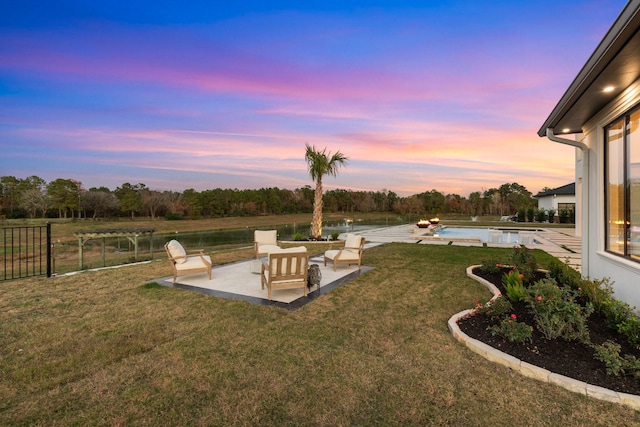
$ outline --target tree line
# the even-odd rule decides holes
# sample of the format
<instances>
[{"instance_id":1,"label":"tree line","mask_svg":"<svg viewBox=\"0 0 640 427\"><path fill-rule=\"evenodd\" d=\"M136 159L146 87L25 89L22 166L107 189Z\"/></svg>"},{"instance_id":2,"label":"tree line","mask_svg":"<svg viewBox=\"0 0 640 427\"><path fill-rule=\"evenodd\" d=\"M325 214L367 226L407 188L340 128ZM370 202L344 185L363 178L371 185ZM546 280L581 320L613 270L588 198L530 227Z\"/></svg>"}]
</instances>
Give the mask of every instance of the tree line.
<instances>
[{"instance_id":1,"label":"tree line","mask_svg":"<svg viewBox=\"0 0 640 427\"><path fill-rule=\"evenodd\" d=\"M170 219L303 213L313 213L315 190L309 185L292 190L274 187L257 189L226 189L218 188L201 191L188 189L181 192L152 190L142 183L135 184L125 183L113 190L103 187L85 189L79 180L58 178L48 183L38 176L19 178L4 175L0 179L0 216L7 218L63 218L164 217ZM339 189L325 191L322 197L324 211L346 213L388 212L403 215L427 216L445 214L455 214L475 216L486 215L513 215L520 211L537 207L537 201L525 187L516 183L505 183L499 187L471 193L467 198L456 194L445 194L435 189L405 197L385 189L378 191L358 191Z\"/></svg>"}]
</instances>

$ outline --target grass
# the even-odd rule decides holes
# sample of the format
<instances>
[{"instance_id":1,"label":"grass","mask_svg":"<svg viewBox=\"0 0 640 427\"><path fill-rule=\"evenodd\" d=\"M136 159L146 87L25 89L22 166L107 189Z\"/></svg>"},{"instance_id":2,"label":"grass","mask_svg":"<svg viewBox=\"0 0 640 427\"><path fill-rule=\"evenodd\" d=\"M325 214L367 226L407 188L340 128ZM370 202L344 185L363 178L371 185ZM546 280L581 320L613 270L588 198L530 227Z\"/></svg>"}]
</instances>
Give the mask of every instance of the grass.
<instances>
[{"instance_id":1,"label":"grass","mask_svg":"<svg viewBox=\"0 0 640 427\"><path fill-rule=\"evenodd\" d=\"M167 261L53 278L33 278L3 283L0 289L0 425L84 426L89 425L183 425L204 426L227 425L520 425L524 426L639 425L640 415L626 407L591 399L519 375L479 357L454 340L445 324L451 315L472 306L475 299L487 300L490 295L481 285L465 276L465 268L486 258L508 260L511 250L431 245L391 244L365 251L363 263L375 269L294 312L216 298L148 283L171 272ZM212 257L217 264L251 257L251 250L215 252ZM548 255L536 252L543 266Z\"/></svg>"}]
</instances>

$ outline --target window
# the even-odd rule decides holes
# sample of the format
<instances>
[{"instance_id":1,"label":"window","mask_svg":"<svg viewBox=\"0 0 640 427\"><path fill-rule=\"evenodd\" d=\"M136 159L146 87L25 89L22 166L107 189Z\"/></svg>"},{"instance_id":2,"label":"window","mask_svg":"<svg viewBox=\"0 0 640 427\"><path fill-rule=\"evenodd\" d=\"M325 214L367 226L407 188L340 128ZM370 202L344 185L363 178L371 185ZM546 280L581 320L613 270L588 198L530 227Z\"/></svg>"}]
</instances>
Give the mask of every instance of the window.
<instances>
[{"instance_id":1,"label":"window","mask_svg":"<svg viewBox=\"0 0 640 427\"><path fill-rule=\"evenodd\" d=\"M608 126L605 130L605 189L606 209L605 214L606 222L605 226L606 232L605 247L607 251L640 261L640 110L635 110Z\"/></svg>"},{"instance_id":2,"label":"window","mask_svg":"<svg viewBox=\"0 0 640 427\"><path fill-rule=\"evenodd\" d=\"M575 203L558 203L558 208L559 212L561 210L574 211L575 209Z\"/></svg>"}]
</instances>

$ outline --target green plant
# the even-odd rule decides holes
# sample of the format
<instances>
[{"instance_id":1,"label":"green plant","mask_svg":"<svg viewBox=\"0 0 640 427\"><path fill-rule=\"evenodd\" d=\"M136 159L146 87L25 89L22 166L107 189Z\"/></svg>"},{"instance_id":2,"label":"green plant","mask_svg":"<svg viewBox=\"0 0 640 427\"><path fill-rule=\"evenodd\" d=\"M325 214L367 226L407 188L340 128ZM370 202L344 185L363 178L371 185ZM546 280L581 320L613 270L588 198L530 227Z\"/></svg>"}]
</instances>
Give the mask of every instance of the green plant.
<instances>
[{"instance_id":1,"label":"green plant","mask_svg":"<svg viewBox=\"0 0 640 427\"><path fill-rule=\"evenodd\" d=\"M505 291L506 295L508 299L514 302L521 301L525 301L528 295L527 291L523 284L523 275L519 273L517 269L513 269L508 273L503 275L502 281Z\"/></svg>"},{"instance_id":2,"label":"green plant","mask_svg":"<svg viewBox=\"0 0 640 427\"><path fill-rule=\"evenodd\" d=\"M595 354L594 357L606 365L606 370L608 375L612 375L619 376L620 374L624 375L629 372L637 376L640 371L640 360L632 355L620 356L621 345L611 341L607 341L601 345L594 345Z\"/></svg>"},{"instance_id":3,"label":"green plant","mask_svg":"<svg viewBox=\"0 0 640 427\"><path fill-rule=\"evenodd\" d=\"M532 208L528 208L527 211L527 221L529 222L533 222L535 218L534 213L534 209Z\"/></svg>"},{"instance_id":4,"label":"green plant","mask_svg":"<svg viewBox=\"0 0 640 427\"><path fill-rule=\"evenodd\" d=\"M299 241L304 240L304 237L302 233L298 232L296 232L292 237L294 241Z\"/></svg>"},{"instance_id":5,"label":"green plant","mask_svg":"<svg viewBox=\"0 0 640 427\"><path fill-rule=\"evenodd\" d=\"M582 297L593 304L595 310L602 313L604 307L612 297L613 292L611 283L610 283L609 279L595 280L585 279L581 279L578 283L577 289Z\"/></svg>"},{"instance_id":6,"label":"green plant","mask_svg":"<svg viewBox=\"0 0 640 427\"><path fill-rule=\"evenodd\" d=\"M498 325L490 326L488 329L492 334L500 336L510 342L515 343L520 343L531 342L532 338L532 327L523 322L518 322L515 314L514 313L502 320Z\"/></svg>"},{"instance_id":7,"label":"green plant","mask_svg":"<svg viewBox=\"0 0 640 427\"><path fill-rule=\"evenodd\" d=\"M526 220L526 210L524 209L519 209L517 215L517 221L520 222L525 222Z\"/></svg>"},{"instance_id":8,"label":"green plant","mask_svg":"<svg viewBox=\"0 0 640 427\"><path fill-rule=\"evenodd\" d=\"M505 298L500 296L492 299L484 304L476 303L474 313L484 315L492 319L496 319L501 317L512 310L513 308L510 302Z\"/></svg>"},{"instance_id":9,"label":"green plant","mask_svg":"<svg viewBox=\"0 0 640 427\"><path fill-rule=\"evenodd\" d=\"M490 274L495 274L500 273L502 264L497 260L493 258L482 258L481 262L481 266L479 268L483 273Z\"/></svg>"},{"instance_id":10,"label":"green plant","mask_svg":"<svg viewBox=\"0 0 640 427\"><path fill-rule=\"evenodd\" d=\"M337 240L340 234L340 232L335 231L331 233L331 237L333 241Z\"/></svg>"},{"instance_id":11,"label":"green plant","mask_svg":"<svg viewBox=\"0 0 640 427\"><path fill-rule=\"evenodd\" d=\"M549 223L553 223L555 222L555 218L556 210L554 209L550 209L548 212L548 221Z\"/></svg>"},{"instance_id":12,"label":"green plant","mask_svg":"<svg viewBox=\"0 0 640 427\"><path fill-rule=\"evenodd\" d=\"M538 209L536 213L536 221L541 223L545 221L546 219L546 211L543 209Z\"/></svg>"},{"instance_id":13,"label":"green plant","mask_svg":"<svg viewBox=\"0 0 640 427\"><path fill-rule=\"evenodd\" d=\"M567 341L576 340L582 342L589 342L589 335L587 325L587 320L594 310L590 302L583 307L575 301L573 291L565 287L559 287L553 280L541 280L536 282L528 289L530 296L528 302L535 319L537 327L547 340L561 338Z\"/></svg>"},{"instance_id":14,"label":"green plant","mask_svg":"<svg viewBox=\"0 0 640 427\"><path fill-rule=\"evenodd\" d=\"M513 265L523 276L523 283L528 284L533 281L534 273L539 269L538 263L532 251L525 247L514 247L511 259Z\"/></svg>"},{"instance_id":15,"label":"green plant","mask_svg":"<svg viewBox=\"0 0 640 427\"><path fill-rule=\"evenodd\" d=\"M548 277L556 281L561 286L566 286L576 290L582 285L582 278L579 272L573 268L568 263L568 259L565 263L554 257L548 264Z\"/></svg>"},{"instance_id":16,"label":"green plant","mask_svg":"<svg viewBox=\"0 0 640 427\"><path fill-rule=\"evenodd\" d=\"M559 213L559 222L562 223L568 223L569 221L569 214L570 216L569 210L565 209L560 209L558 215Z\"/></svg>"}]
</instances>

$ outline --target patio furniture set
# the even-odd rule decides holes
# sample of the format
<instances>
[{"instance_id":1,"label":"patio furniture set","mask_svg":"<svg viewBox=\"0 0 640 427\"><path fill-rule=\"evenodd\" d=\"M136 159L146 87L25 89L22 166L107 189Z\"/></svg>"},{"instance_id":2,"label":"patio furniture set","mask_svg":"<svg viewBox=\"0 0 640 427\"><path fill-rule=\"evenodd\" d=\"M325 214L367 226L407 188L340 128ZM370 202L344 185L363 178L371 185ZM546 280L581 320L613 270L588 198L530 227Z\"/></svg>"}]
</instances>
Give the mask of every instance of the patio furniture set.
<instances>
[{"instance_id":1,"label":"patio furniture set","mask_svg":"<svg viewBox=\"0 0 640 427\"><path fill-rule=\"evenodd\" d=\"M280 243L277 239L277 230L255 230L254 235L254 244L255 258L260 264L259 268L262 289L267 288L268 300L272 300L272 292L277 290L302 288L305 296L307 295L307 290L310 254L305 246L300 246L288 248L281 248ZM173 284L175 284L178 276L202 273L208 274L208 278L212 281L212 264L210 256L204 254L202 250L192 253L187 253L183 246L176 240L172 240L165 244L165 249L172 267L173 275ZM352 265L357 264L359 270L361 266L361 259L365 241L364 237L350 233L346 236L344 247L337 249L330 249L324 252L324 265L327 266L327 262L332 263L335 272L338 265Z\"/></svg>"}]
</instances>

